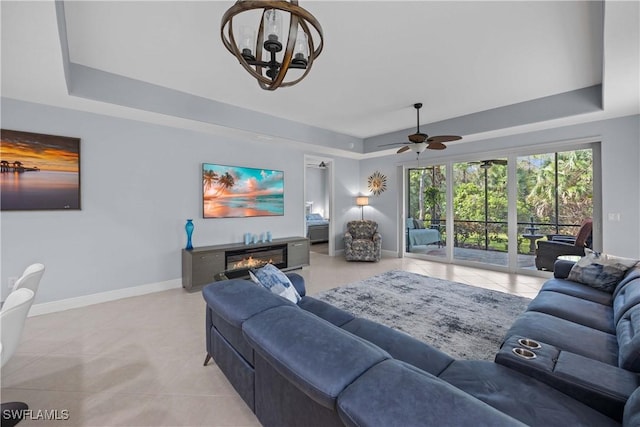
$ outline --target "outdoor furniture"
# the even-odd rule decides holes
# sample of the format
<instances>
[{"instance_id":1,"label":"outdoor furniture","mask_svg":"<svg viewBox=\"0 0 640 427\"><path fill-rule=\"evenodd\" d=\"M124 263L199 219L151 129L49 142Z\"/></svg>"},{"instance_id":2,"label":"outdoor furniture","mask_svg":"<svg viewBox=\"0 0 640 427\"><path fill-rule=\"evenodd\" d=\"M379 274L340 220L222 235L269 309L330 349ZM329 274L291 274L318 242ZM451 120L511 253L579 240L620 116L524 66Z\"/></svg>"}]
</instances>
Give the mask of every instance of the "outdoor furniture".
<instances>
[{"instance_id":1,"label":"outdoor furniture","mask_svg":"<svg viewBox=\"0 0 640 427\"><path fill-rule=\"evenodd\" d=\"M414 246L419 246L437 243L439 248L440 246L441 238L438 225L432 225L428 228L420 227L423 222L412 218L407 218L406 222L407 236L407 250L411 251Z\"/></svg>"},{"instance_id":2,"label":"outdoor furniture","mask_svg":"<svg viewBox=\"0 0 640 427\"><path fill-rule=\"evenodd\" d=\"M584 220L576 236L562 235L548 235L546 240L538 240L535 263L538 270L544 270L553 271L554 264L558 257L562 255L568 255L585 256L584 248L587 247L591 248L592 234L592 220L589 218Z\"/></svg>"}]
</instances>

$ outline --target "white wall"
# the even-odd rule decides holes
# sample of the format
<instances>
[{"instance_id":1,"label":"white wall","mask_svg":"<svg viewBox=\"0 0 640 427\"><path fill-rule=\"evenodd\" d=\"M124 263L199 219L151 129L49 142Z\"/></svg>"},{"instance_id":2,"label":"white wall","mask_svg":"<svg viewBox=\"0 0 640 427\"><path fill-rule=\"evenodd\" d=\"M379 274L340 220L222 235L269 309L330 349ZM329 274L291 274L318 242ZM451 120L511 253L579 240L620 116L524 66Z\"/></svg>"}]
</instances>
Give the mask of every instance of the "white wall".
<instances>
[{"instance_id":1,"label":"white wall","mask_svg":"<svg viewBox=\"0 0 640 427\"><path fill-rule=\"evenodd\" d=\"M155 125L6 99L2 99L2 128L81 138L81 173L82 211L4 211L1 218L1 272L2 294L6 295L8 278L19 275L29 263L43 262L47 269L35 302L42 303L181 278L181 251L186 241L184 226L186 218L194 218L193 246L240 242L244 233L270 230L275 238L304 235L304 152L259 141L233 140L209 134ZM204 162L283 170L285 174L285 216L203 220L201 204L201 166ZM342 183L335 188L336 200L335 206L336 222L342 223L348 220L358 176L357 160L337 158L333 164Z\"/></svg>"},{"instance_id":2,"label":"white wall","mask_svg":"<svg viewBox=\"0 0 640 427\"><path fill-rule=\"evenodd\" d=\"M477 160L488 153L500 153L511 149L556 142L560 143L585 139L601 141L603 210L602 219L603 251L621 256L640 258L640 163L640 115L556 128L504 137L471 142L467 144L451 144L448 149L438 153L428 151L422 154L422 166L429 161L445 161L449 158ZM404 161L411 161L411 165L416 165L415 158L408 154L363 160L360 164L360 186L366 190L366 177L376 170L388 176L390 192L385 198L385 193L378 199L370 199L375 208L380 230L383 234L383 250L398 251L398 239L385 239L384 236L391 236L397 234L398 224L398 180L402 179L398 172L398 164ZM608 213L620 213L620 221L608 221Z\"/></svg>"},{"instance_id":3,"label":"white wall","mask_svg":"<svg viewBox=\"0 0 640 427\"><path fill-rule=\"evenodd\" d=\"M327 180L327 169L324 169L316 167L307 167L306 172L306 202L313 202L312 212L321 214L326 218L330 216L329 211Z\"/></svg>"}]
</instances>

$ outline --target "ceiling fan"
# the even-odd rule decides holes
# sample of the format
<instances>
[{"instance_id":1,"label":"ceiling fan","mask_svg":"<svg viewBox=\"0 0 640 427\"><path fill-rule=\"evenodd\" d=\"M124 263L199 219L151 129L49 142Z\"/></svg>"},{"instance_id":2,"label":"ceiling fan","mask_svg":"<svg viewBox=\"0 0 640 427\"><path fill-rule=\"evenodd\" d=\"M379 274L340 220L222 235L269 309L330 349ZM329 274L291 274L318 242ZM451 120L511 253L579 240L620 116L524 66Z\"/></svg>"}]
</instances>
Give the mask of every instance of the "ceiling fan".
<instances>
[{"instance_id":1,"label":"ceiling fan","mask_svg":"<svg viewBox=\"0 0 640 427\"><path fill-rule=\"evenodd\" d=\"M487 169L494 165L507 165L507 160L503 159L488 159L490 160L486 160L471 162L468 163L471 164L479 164L481 169Z\"/></svg>"},{"instance_id":2,"label":"ceiling fan","mask_svg":"<svg viewBox=\"0 0 640 427\"><path fill-rule=\"evenodd\" d=\"M413 150L418 155L426 149L441 150L446 148L445 142L456 141L462 139L462 136L448 135L443 135L430 137L426 134L420 132L420 126L419 111L423 104L421 103L415 103L414 107L417 113L417 132L408 136L409 142L385 144L380 146L403 145L396 153L402 153L409 150Z\"/></svg>"}]
</instances>

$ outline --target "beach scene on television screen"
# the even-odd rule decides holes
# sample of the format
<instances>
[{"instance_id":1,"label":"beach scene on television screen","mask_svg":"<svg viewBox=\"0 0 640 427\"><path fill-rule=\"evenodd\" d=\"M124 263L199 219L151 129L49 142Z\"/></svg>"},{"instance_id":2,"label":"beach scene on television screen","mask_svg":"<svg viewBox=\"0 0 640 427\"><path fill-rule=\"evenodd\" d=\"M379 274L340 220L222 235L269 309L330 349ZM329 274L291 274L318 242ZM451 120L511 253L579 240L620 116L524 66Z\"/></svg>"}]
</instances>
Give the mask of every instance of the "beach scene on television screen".
<instances>
[{"instance_id":1,"label":"beach scene on television screen","mask_svg":"<svg viewBox=\"0 0 640 427\"><path fill-rule=\"evenodd\" d=\"M0 202L2 210L38 210L61 209L80 209L80 173L79 150L80 139L8 130L2 129L1 134L0 157Z\"/></svg>"},{"instance_id":2,"label":"beach scene on television screen","mask_svg":"<svg viewBox=\"0 0 640 427\"><path fill-rule=\"evenodd\" d=\"M208 218L270 216L284 215L284 176L283 171L232 166L228 166L204 163L203 168L203 217Z\"/></svg>"}]
</instances>

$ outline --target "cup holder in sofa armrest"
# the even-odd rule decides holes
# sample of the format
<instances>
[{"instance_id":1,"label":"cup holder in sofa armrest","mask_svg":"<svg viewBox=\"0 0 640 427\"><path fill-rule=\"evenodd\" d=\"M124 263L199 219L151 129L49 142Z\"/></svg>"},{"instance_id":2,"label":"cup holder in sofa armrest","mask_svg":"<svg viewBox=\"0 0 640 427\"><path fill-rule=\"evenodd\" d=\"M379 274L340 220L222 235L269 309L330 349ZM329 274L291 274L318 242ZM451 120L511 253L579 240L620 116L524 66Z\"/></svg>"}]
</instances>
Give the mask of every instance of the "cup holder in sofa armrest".
<instances>
[{"instance_id":1,"label":"cup holder in sofa armrest","mask_svg":"<svg viewBox=\"0 0 640 427\"><path fill-rule=\"evenodd\" d=\"M534 340L527 338L521 338L517 341L520 346L530 350L537 350L541 348L541 344L538 342Z\"/></svg>"},{"instance_id":2,"label":"cup holder in sofa armrest","mask_svg":"<svg viewBox=\"0 0 640 427\"><path fill-rule=\"evenodd\" d=\"M496 356L495 362L509 367L534 377L533 372L552 372L559 354L559 350L553 346L541 343L525 337L513 336L505 341L501 349Z\"/></svg>"},{"instance_id":3,"label":"cup holder in sofa armrest","mask_svg":"<svg viewBox=\"0 0 640 427\"><path fill-rule=\"evenodd\" d=\"M540 343L540 349L530 350L518 345L522 337L513 336L506 340L501 349L496 356L495 362L503 365L539 380L613 418L620 421L626 400L640 384L640 377L635 373L592 359L559 349L546 343ZM537 357L528 359L524 356L528 350Z\"/></svg>"},{"instance_id":4,"label":"cup holder in sofa armrest","mask_svg":"<svg viewBox=\"0 0 640 427\"><path fill-rule=\"evenodd\" d=\"M512 352L517 356L524 359L529 360L534 359L536 358L536 354L532 351L531 350L519 347L514 347L513 349L512 347Z\"/></svg>"}]
</instances>

